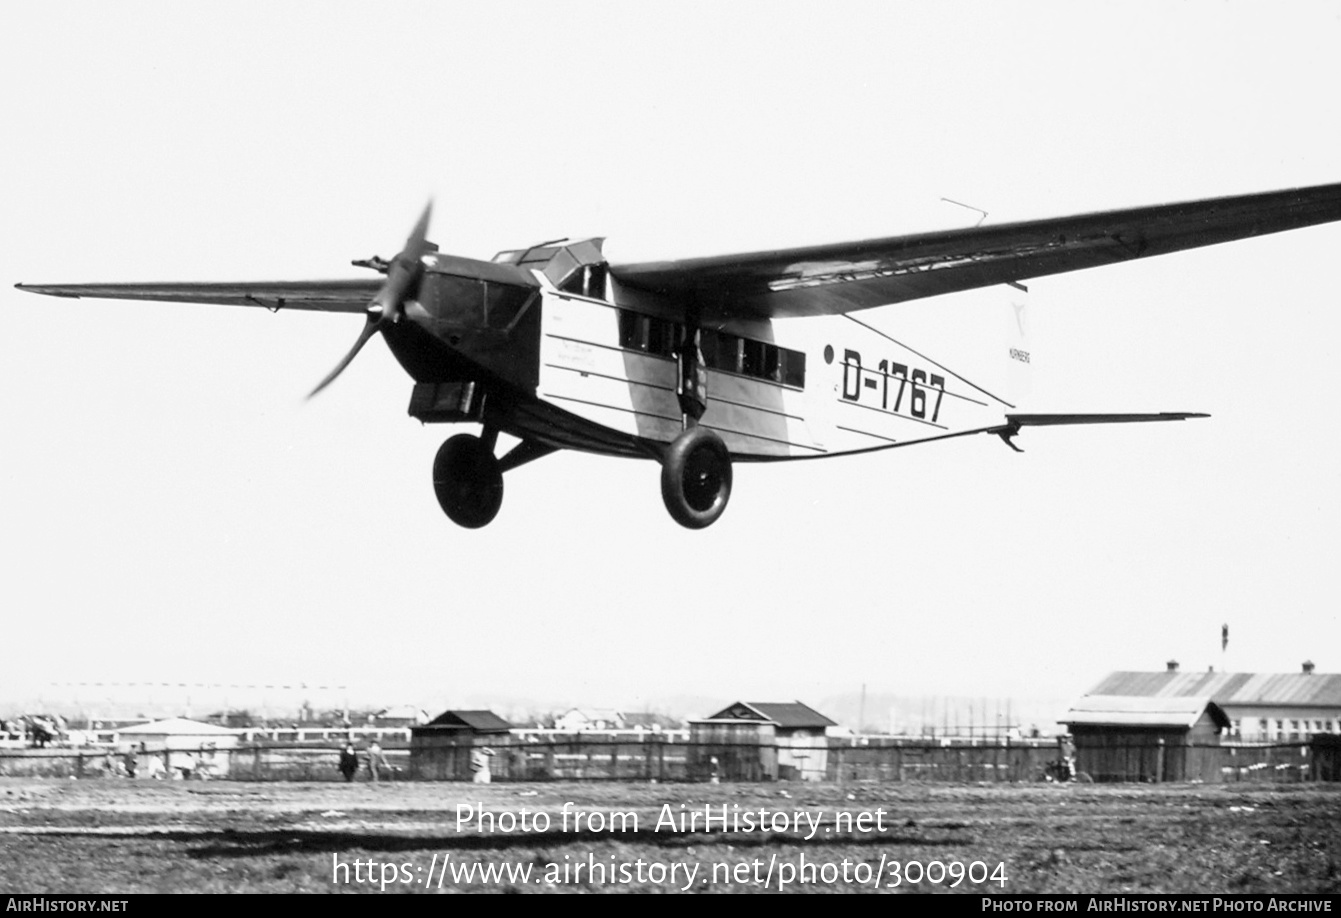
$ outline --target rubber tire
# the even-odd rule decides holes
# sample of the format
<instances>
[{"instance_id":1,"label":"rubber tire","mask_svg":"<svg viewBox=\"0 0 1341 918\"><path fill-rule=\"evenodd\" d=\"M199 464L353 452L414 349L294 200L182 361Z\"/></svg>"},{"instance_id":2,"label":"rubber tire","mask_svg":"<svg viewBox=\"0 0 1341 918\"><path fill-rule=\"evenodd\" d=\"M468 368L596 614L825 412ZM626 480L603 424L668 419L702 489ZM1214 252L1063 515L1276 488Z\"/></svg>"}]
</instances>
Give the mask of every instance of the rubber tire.
<instances>
[{"instance_id":1,"label":"rubber tire","mask_svg":"<svg viewBox=\"0 0 1341 918\"><path fill-rule=\"evenodd\" d=\"M663 460L661 482L663 500L670 515L681 525L691 529L702 529L716 521L724 511L729 500L732 487L732 464L725 444L717 434L703 427L693 427L683 432L670 446Z\"/></svg>"},{"instance_id":2,"label":"rubber tire","mask_svg":"<svg viewBox=\"0 0 1341 918\"><path fill-rule=\"evenodd\" d=\"M433 465L433 484L438 503L447 516L457 525L471 529L481 528L492 521L500 509L503 497L503 477L498 461L478 437L461 433L446 440L438 450Z\"/></svg>"}]
</instances>

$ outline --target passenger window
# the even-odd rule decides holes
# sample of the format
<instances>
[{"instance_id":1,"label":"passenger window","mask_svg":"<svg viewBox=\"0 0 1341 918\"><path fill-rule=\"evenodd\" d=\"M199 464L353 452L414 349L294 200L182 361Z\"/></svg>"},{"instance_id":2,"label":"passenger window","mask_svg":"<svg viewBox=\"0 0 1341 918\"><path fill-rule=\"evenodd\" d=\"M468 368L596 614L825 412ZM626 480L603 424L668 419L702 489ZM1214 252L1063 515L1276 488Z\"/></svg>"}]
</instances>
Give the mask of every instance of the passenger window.
<instances>
[{"instance_id":1,"label":"passenger window","mask_svg":"<svg viewBox=\"0 0 1341 918\"><path fill-rule=\"evenodd\" d=\"M804 389L805 381L805 353L796 351L782 350L782 383Z\"/></svg>"},{"instance_id":2,"label":"passenger window","mask_svg":"<svg viewBox=\"0 0 1341 918\"><path fill-rule=\"evenodd\" d=\"M762 378L766 377L766 369L765 352L768 346L761 342L747 340L743 342L743 352L742 371L744 375Z\"/></svg>"},{"instance_id":3,"label":"passenger window","mask_svg":"<svg viewBox=\"0 0 1341 918\"><path fill-rule=\"evenodd\" d=\"M625 310L618 310L620 337L620 346L627 349L646 351L648 344L648 331L649 317Z\"/></svg>"},{"instance_id":4,"label":"passenger window","mask_svg":"<svg viewBox=\"0 0 1341 918\"><path fill-rule=\"evenodd\" d=\"M649 324L647 351L652 354L673 358L677 342L677 326L667 321L651 317Z\"/></svg>"},{"instance_id":5,"label":"passenger window","mask_svg":"<svg viewBox=\"0 0 1341 918\"><path fill-rule=\"evenodd\" d=\"M715 332L711 336L704 334L705 339L711 337L713 341L713 355L710 359L705 351L705 363L711 368L739 374L741 365L741 352L742 339L730 334Z\"/></svg>"}]
</instances>

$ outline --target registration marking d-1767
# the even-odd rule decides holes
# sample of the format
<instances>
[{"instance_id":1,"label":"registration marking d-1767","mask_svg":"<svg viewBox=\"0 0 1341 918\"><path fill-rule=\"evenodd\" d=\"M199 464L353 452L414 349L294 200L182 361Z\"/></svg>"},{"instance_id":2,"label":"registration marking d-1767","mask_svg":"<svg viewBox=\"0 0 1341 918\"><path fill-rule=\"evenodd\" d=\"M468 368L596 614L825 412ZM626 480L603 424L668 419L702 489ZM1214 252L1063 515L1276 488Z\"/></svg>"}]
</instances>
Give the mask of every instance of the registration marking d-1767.
<instances>
[{"instance_id":1,"label":"registration marking d-1767","mask_svg":"<svg viewBox=\"0 0 1341 918\"><path fill-rule=\"evenodd\" d=\"M842 398L847 401L861 403L865 389L878 394L881 410L933 423L938 421L945 390L945 377L922 369L884 359L880 360L874 370L863 366L861 354L854 349L844 349ZM928 391L935 393L935 399L928 419Z\"/></svg>"}]
</instances>

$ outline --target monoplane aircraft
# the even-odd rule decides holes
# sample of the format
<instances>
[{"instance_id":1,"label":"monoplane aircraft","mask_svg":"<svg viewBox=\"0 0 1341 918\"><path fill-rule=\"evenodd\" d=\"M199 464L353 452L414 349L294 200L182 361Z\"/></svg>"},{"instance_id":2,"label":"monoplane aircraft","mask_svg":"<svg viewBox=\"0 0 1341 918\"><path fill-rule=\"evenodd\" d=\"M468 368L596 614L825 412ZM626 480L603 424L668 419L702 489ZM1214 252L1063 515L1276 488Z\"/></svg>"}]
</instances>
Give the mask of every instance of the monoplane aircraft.
<instances>
[{"instance_id":1,"label":"monoplane aircraft","mask_svg":"<svg viewBox=\"0 0 1341 918\"><path fill-rule=\"evenodd\" d=\"M408 414L426 423L478 423L482 433L453 435L439 448L432 468L436 497L449 519L473 529L493 521L502 503L504 473L560 449L657 460L666 510L683 526L702 529L719 519L731 495L733 462L832 457L979 433L998 434L1007 445L1027 426L1179 420L1206 416L1187 412L1144 414L1033 414L1018 407L1031 356L1026 339L1024 280L1323 223L1341 219L1341 183L1331 185L843 243L668 261L622 263L605 258L601 238L549 241L480 260L441 253L427 238L428 207L395 258L354 261L383 276L335 281L18 285L23 290L57 296L156 300L364 314L365 324L352 348L312 394L328 386L378 332L414 382ZM494 454L500 432L520 441L500 458Z\"/></svg>"}]
</instances>

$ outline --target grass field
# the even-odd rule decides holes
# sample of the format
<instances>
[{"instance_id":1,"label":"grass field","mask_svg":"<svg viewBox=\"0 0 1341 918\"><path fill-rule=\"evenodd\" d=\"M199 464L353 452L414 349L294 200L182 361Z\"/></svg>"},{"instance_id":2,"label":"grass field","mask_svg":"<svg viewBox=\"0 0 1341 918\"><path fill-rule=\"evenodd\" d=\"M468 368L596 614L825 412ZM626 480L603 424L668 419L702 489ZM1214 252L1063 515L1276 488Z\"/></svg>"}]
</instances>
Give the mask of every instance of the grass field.
<instances>
[{"instance_id":1,"label":"grass field","mask_svg":"<svg viewBox=\"0 0 1341 918\"><path fill-rule=\"evenodd\" d=\"M1341 893L1341 786L1050 785L964 786L918 784L802 785L495 784L410 783L370 785L0 779L0 884L6 892L180 892L715 891L1047 892ZM484 866L503 873L484 878ZM704 812L715 818L705 832Z\"/></svg>"}]
</instances>

